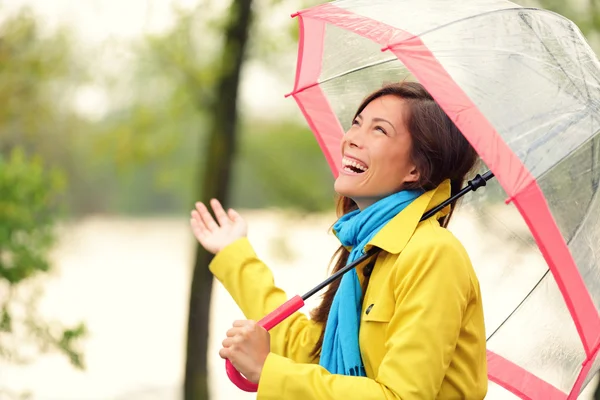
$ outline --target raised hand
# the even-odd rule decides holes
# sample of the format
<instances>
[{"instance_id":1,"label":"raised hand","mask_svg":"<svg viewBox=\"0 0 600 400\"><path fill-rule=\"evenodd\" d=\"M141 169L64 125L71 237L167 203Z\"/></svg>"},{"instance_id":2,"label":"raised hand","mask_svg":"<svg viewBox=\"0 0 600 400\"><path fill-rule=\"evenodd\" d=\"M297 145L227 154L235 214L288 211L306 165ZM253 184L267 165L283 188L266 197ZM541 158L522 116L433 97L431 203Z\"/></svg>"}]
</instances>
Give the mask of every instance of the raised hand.
<instances>
[{"instance_id":1,"label":"raised hand","mask_svg":"<svg viewBox=\"0 0 600 400\"><path fill-rule=\"evenodd\" d=\"M243 218L235 211L231 208L226 213L218 200L212 199L210 203L216 218L215 220L205 205L200 202L196 203L196 209L191 212L191 224L192 230L199 243L208 251L215 254L222 250L226 246L247 235L247 225Z\"/></svg>"}]
</instances>

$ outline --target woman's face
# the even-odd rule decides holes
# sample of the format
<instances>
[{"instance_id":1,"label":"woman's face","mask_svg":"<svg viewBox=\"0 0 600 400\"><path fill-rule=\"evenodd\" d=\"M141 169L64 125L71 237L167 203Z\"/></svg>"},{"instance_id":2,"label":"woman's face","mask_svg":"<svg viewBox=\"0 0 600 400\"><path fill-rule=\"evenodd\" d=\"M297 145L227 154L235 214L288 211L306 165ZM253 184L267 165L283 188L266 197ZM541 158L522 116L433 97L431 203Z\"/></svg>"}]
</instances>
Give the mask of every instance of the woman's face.
<instances>
[{"instance_id":1,"label":"woman's face","mask_svg":"<svg viewBox=\"0 0 600 400\"><path fill-rule=\"evenodd\" d=\"M352 126L343 137L341 146L342 156L342 165L334 186L337 193L350 198L356 202L361 210L383 198L402 189L405 183L417 181L420 175L410 157L412 139L405 125L406 105L404 100L396 96L387 95L376 99L369 103L353 122Z\"/></svg>"}]
</instances>

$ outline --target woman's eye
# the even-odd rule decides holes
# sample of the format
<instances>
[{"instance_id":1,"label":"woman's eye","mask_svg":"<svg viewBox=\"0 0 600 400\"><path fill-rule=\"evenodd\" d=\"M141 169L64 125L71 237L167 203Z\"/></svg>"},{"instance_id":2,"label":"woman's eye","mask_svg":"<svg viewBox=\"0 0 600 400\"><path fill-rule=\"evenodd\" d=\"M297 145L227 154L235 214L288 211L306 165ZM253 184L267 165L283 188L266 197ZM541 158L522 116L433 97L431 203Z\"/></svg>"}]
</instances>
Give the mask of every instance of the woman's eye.
<instances>
[{"instance_id":1,"label":"woman's eye","mask_svg":"<svg viewBox=\"0 0 600 400\"><path fill-rule=\"evenodd\" d=\"M359 123L357 119L356 119L352 121L352 125L358 125Z\"/></svg>"},{"instance_id":2,"label":"woman's eye","mask_svg":"<svg viewBox=\"0 0 600 400\"><path fill-rule=\"evenodd\" d=\"M387 132L381 127L378 126L374 129L376 130L386 135L387 135Z\"/></svg>"}]
</instances>

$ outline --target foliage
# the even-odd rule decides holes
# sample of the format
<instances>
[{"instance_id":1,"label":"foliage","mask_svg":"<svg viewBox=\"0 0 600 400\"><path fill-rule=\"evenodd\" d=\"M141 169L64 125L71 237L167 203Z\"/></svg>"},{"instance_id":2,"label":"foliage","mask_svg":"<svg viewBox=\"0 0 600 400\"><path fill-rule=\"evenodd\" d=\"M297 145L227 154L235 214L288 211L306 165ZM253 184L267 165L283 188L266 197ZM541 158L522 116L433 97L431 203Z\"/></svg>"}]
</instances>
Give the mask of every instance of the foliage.
<instances>
[{"instance_id":1,"label":"foliage","mask_svg":"<svg viewBox=\"0 0 600 400\"><path fill-rule=\"evenodd\" d=\"M217 91L214 86L220 71L218 58L223 29L227 21L227 13L209 13L210 6L205 4L191 10L178 10L176 23L172 29L158 35L148 35L134 45L135 55L131 70L119 78L126 83L128 100L113 108L103 121L99 122L88 150L92 155L86 168L101 185L103 191L95 196L103 211L140 215L156 213L185 213L197 198L194 190L205 170L209 116L206 111L215 100ZM271 123L261 122L261 116L242 116L242 124L239 128L239 155L234 168L231 203L237 207L275 207L298 208L305 211L318 210L332 206L331 174L311 132L305 124L282 120ZM249 59L268 68L274 74L280 74L286 64L279 61L281 54L295 54L297 21L290 19L282 24L285 35L275 35L265 29L259 13L250 38ZM268 1L261 6L277 7L284 14L287 1ZM119 98L125 95L117 91L110 95ZM301 160L311 160L310 168L303 164Z\"/></svg>"},{"instance_id":2,"label":"foliage","mask_svg":"<svg viewBox=\"0 0 600 400\"><path fill-rule=\"evenodd\" d=\"M40 294L39 281L52 270L48 257L49 252L56 239L55 226L59 210L58 205L65 188L65 176L55 169L47 169L39 157L27 157L21 148L14 148L7 157L0 157L0 246L0 338L0 357L11 363L28 362L37 352L58 351L67 356L72 364L78 368L83 368L83 357L78 345L79 340L85 335L85 326L81 323L74 327L65 329L59 322L45 322L36 310Z\"/></svg>"},{"instance_id":3,"label":"foliage","mask_svg":"<svg viewBox=\"0 0 600 400\"><path fill-rule=\"evenodd\" d=\"M65 199L69 214L75 216L92 213L145 214L186 212L196 197L193 191L203 173L208 119L207 108L215 98L214 84L219 70L218 57L228 10L218 11L215 2L201 1L196 8L177 11L177 20L171 29L123 45L131 50L132 60L113 77L117 84L103 87L110 102L107 114L97 120L88 120L73 111L73 98L89 81L102 85L102 71L87 68L71 34L65 29L42 34L39 21L27 10L5 20L0 27L0 124L0 154L17 145L23 146L30 153L40 154L47 163L64 169L69 182ZM305 123L281 119L269 123L262 121L260 115L241 115L239 155L234 168L231 203L237 207L274 207L297 208L304 211L320 210L332 207L331 175L312 134ZM253 67L259 66L281 81L290 82L297 46L297 21L286 17L293 11L316 4L316 1L256 0L256 20L250 36L248 60ZM599 13L596 8L597 0L584 2L575 7L569 2L522 0L519 4L543 6L572 18L589 38L597 34ZM274 16L287 15L275 22Z\"/></svg>"},{"instance_id":4,"label":"foliage","mask_svg":"<svg viewBox=\"0 0 600 400\"><path fill-rule=\"evenodd\" d=\"M87 129L86 124L73 110L73 99L79 85L87 79L84 69L76 53L70 32L65 29L44 33L40 22L31 11L24 9L19 12L6 18L0 26L0 154L6 154L16 146L21 146L28 154L38 154L48 163L65 171L72 185L66 190L72 190L65 199L70 206L75 206L75 191L84 178L78 161L87 157L78 151L79 134Z\"/></svg>"},{"instance_id":5,"label":"foliage","mask_svg":"<svg viewBox=\"0 0 600 400\"><path fill-rule=\"evenodd\" d=\"M243 131L247 133L242 138L239 157L236 164L232 203L233 207L260 207L267 204L271 207L294 208L309 212L321 211L330 209L334 206L333 176L325 159L311 131L306 127L291 121L286 121L271 123L259 123L252 121L246 121L247 125Z\"/></svg>"}]
</instances>

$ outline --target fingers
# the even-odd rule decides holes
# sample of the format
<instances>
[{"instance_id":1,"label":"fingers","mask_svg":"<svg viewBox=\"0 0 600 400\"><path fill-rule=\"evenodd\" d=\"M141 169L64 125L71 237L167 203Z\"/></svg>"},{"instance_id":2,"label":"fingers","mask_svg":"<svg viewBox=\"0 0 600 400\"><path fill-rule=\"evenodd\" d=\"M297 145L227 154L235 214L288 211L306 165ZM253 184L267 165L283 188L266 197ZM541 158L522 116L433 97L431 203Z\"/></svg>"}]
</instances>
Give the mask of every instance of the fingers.
<instances>
[{"instance_id":1,"label":"fingers","mask_svg":"<svg viewBox=\"0 0 600 400\"><path fill-rule=\"evenodd\" d=\"M190 222L194 235L199 239L206 236L209 232L201 218L199 214L196 210L195 210L191 212L191 217Z\"/></svg>"},{"instance_id":2,"label":"fingers","mask_svg":"<svg viewBox=\"0 0 600 400\"><path fill-rule=\"evenodd\" d=\"M201 201L196 204L196 209L199 215L200 219L208 231L211 232L219 228L219 227L206 207Z\"/></svg>"},{"instance_id":3,"label":"fingers","mask_svg":"<svg viewBox=\"0 0 600 400\"><path fill-rule=\"evenodd\" d=\"M232 326L235 327L247 327L252 328L256 325L255 321L251 320L235 320Z\"/></svg>"},{"instance_id":4,"label":"fingers","mask_svg":"<svg viewBox=\"0 0 600 400\"><path fill-rule=\"evenodd\" d=\"M247 333L245 332L236 332L238 333L227 337L222 341L222 345L224 348L228 348L234 345L243 343L246 339Z\"/></svg>"},{"instance_id":5,"label":"fingers","mask_svg":"<svg viewBox=\"0 0 600 400\"><path fill-rule=\"evenodd\" d=\"M225 212L220 202L216 199L211 199L210 203L220 226L224 226L230 224L231 222L230 218L228 216Z\"/></svg>"},{"instance_id":6,"label":"fingers","mask_svg":"<svg viewBox=\"0 0 600 400\"><path fill-rule=\"evenodd\" d=\"M222 346L225 348L228 348L232 346L233 344L238 343L239 343L239 337L237 336L233 336L235 337L229 337L225 338L222 342Z\"/></svg>"},{"instance_id":7,"label":"fingers","mask_svg":"<svg viewBox=\"0 0 600 400\"><path fill-rule=\"evenodd\" d=\"M228 330L226 334L227 337L222 341L223 348L229 348L234 345L243 343L247 338L249 331L246 327L236 327Z\"/></svg>"},{"instance_id":8,"label":"fingers","mask_svg":"<svg viewBox=\"0 0 600 400\"><path fill-rule=\"evenodd\" d=\"M233 326L232 324L233 327L229 329L226 333L226 337L231 337L236 335L239 334L244 331L246 326L244 323L246 321L234 321Z\"/></svg>"},{"instance_id":9,"label":"fingers","mask_svg":"<svg viewBox=\"0 0 600 400\"><path fill-rule=\"evenodd\" d=\"M228 211L228 215L230 219L234 222L235 222L241 219L241 216L233 209L229 209Z\"/></svg>"},{"instance_id":10,"label":"fingers","mask_svg":"<svg viewBox=\"0 0 600 400\"><path fill-rule=\"evenodd\" d=\"M233 327L229 329L226 333L226 339L236 337L243 338L247 337L249 333L253 332L257 326L255 322L251 320L237 320L233 322ZM232 341L227 343L233 343Z\"/></svg>"},{"instance_id":11,"label":"fingers","mask_svg":"<svg viewBox=\"0 0 600 400\"><path fill-rule=\"evenodd\" d=\"M245 326L246 322L246 320L235 320L232 325L234 327L240 327Z\"/></svg>"},{"instance_id":12,"label":"fingers","mask_svg":"<svg viewBox=\"0 0 600 400\"><path fill-rule=\"evenodd\" d=\"M231 354L231 350L228 348L221 348L219 351L219 355L222 359L226 359L230 358Z\"/></svg>"},{"instance_id":13,"label":"fingers","mask_svg":"<svg viewBox=\"0 0 600 400\"><path fill-rule=\"evenodd\" d=\"M233 337L238 334L239 334L242 328L236 327L230 329L226 332L226 336L229 337Z\"/></svg>"},{"instance_id":14,"label":"fingers","mask_svg":"<svg viewBox=\"0 0 600 400\"><path fill-rule=\"evenodd\" d=\"M250 333L254 332L256 325L253 321L235 321L232 328L229 329L226 333L226 337L230 338L238 336L241 337L247 337Z\"/></svg>"},{"instance_id":15,"label":"fingers","mask_svg":"<svg viewBox=\"0 0 600 400\"><path fill-rule=\"evenodd\" d=\"M197 226L198 231L205 234L212 232L221 226L225 226L238 219L241 218L238 213L231 209L226 213L218 199L211 199L210 203L217 221L213 217L205 205L201 202L196 202L196 210L192 211L192 217L197 223L192 226Z\"/></svg>"}]
</instances>

